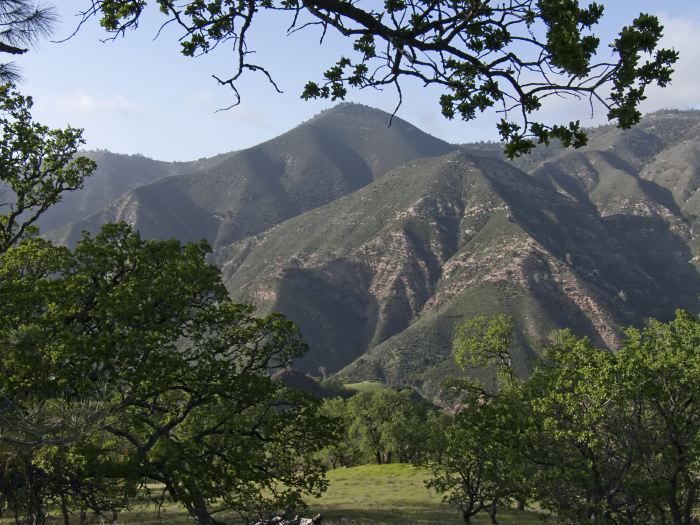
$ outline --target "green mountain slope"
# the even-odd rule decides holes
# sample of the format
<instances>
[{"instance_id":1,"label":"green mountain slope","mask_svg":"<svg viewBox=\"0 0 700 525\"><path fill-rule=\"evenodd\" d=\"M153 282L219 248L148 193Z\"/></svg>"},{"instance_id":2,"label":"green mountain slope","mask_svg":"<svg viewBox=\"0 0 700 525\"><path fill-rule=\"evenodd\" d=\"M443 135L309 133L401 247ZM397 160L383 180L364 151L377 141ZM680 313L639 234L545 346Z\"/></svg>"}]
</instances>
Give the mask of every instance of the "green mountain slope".
<instances>
[{"instance_id":1,"label":"green mountain slope","mask_svg":"<svg viewBox=\"0 0 700 525\"><path fill-rule=\"evenodd\" d=\"M59 229L83 218L100 212L111 203L126 193L138 187L166 177L204 170L223 161L230 153L191 162L168 162L158 161L139 155L123 155L101 150L80 153L97 162L97 169L85 182L83 189L65 194L61 202L49 209L39 220L39 225L42 231Z\"/></svg>"},{"instance_id":2,"label":"green mountain slope","mask_svg":"<svg viewBox=\"0 0 700 525\"><path fill-rule=\"evenodd\" d=\"M580 202L555 188L548 179L533 177L499 160L458 153L408 163L348 196L283 223L261 235L232 244L217 254L231 295L286 314L299 323L312 351L297 364L309 372L322 365L358 380L373 378L395 383L431 384L448 363L454 325L468 316L483 313L509 312L515 317L521 351L516 360L522 371L528 366L530 348L540 345L554 329L567 325L594 338L597 343L615 346L617 329L648 316L667 317L677 305L696 309L700 279L685 241L689 230L673 231L672 211L657 203L655 208L636 215L637 207L617 214L603 214L590 202ZM658 247L653 259L648 256L647 243Z\"/></svg>"},{"instance_id":3,"label":"green mountain slope","mask_svg":"<svg viewBox=\"0 0 700 525\"><path fill-rule=\"evenodd\" d=\"M281 136L252 148L231 154L215 165L195 173L165 178L146 186L141 186L126 194L99 212L49 234L54 240L68 244L74 243L82 230L95 231L105 222L123 220L133 225L149 238L176 238L187 240L206 238L215 246L223 245L262 231L292 216L332 201L367 184L391 169L416 158L443 154L455 148L396 118L389 128L389 116L384 112L353 104L343 104L324 112Z\"/></svg>"}]
</instances>

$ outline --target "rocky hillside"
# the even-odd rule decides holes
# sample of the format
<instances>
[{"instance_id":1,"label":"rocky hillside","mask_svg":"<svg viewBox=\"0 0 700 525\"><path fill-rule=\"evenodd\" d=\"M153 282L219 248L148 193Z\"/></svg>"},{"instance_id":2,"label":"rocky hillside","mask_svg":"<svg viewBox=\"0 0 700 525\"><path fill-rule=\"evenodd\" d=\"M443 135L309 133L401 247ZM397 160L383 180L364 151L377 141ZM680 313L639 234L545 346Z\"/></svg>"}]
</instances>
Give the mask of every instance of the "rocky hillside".
<instances>
[{"instance_id":1,"label":"rocky hillside","mask_svg":"<svg viewBox=\"0 0 700 525\"><path fill-rule=\"evenodd\" d=\"M700 312L700 241L700 112L661 112L649 116L635 129L623 132L609 126L592 130L589 147L572 152L556 146L537 149L532 156L514 163L504 162L495 145L450 146L399 120L387 129L388 114L347 103L322 114L270 142L193 166L194 173L171 176L134 188L93 215L51 232L54 238L71 243L82 229L96 230L103 221L124 220L140 228L147 237L209 238L232 297L286 314L299 324L312 350L296 364L304 371L316 373L320 365L354 380L379 379L394 385L411 384L428 394L435 393L444 375L454 371L450 356L453 327L470 315L502 312L513 314L517 328L517 368L526 373L534 351L565 325L612 349L621 326L641 323L645 317L669 318L678 306Z\"/></svg>"},{"instance_id":2,"label":"rocky hillside","mask_svg":"<svg viewBox=\"0 0 700 525\"><path fill-rule=\"evenodd\" d=\"M518 332L517 366L524 372L529 364L531 349L544 343L554 330L565 325L592 337L598 344L614 347L619 327L640 322L645 316L666 317L678 306L697 310L700 276L691 261L691 227L666 206L650 199L623 209L624 213L603 213L590 203L582 203L559 190L547 179L534 177L501 161L461 153L411 162L343 199L285 222L259 236L235 243L219 253L226 283L233 296L284 313L299 323L312 349L298 365L311 372L320 364L356 380L372 378L395 384L409 383L430 392L451 365L450 342L455 324L472 314L506 312L514 315Z\"/></svg>"}]
</instances>

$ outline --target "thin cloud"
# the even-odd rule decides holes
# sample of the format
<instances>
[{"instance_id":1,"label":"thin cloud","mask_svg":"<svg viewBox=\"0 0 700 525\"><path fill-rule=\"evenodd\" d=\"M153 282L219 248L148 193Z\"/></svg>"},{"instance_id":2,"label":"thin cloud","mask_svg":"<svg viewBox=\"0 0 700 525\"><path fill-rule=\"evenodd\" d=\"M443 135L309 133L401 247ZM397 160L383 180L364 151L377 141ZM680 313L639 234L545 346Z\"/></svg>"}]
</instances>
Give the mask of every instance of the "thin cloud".
<instances>
[{"instance_id":1,"label":"thin cloud","mask_svg":"<svg viewBox=\"0 0 700 525\"><path fill-rule=\"evenodd\" d=\"M680 109L696 108L700 107L700 92L697 87L700 83L700 46L698 46L698 36L700 32L700 21L688 18L682 18L660 13L659 17L664 25L664 37L662 42L664 47L670 47L679 52L679 60L675 65L672 83L666 88L653 87L648 90L648 100L644 102L643 107L644 111L652 111L671 108Z\"/></svg>"},{"instance_id":2,"label":"thin cloud","mask_svg":"<svg viewBox=\"0 0 700 525\"><path fill-rule=\"evenodd\" d=\"M268 129L271 127L263 112L259 111L253 107L241 104L237 106L217 112L217 116L222 116L229 122L246 127L261 129ZM215 110L220 108L214 108Z\"/></svg>"},{"instance_id":3,"label":"thin cloud","mask_svg":"<svg viewBox=\"0 0 700 525\"><path fill-rule=\"evenodd\" d=\"M266 118L264 112L258 110L250 104L242 103L236 106L230 107L233 101L229 91L224 90L216 91L209 89L204 89L195 91L184 97L184 102L203 116L209 118L212 114L220 122L229 124L231 123L245 128L258 129L270 129L270 123ZM272 104L268 102L268 106Z\"/></svg>"},{"instance_id":4,"label":"thin cloud","mask_svg":"<svg viewBox=\"0 0 700 525\"><path fill-rule=\"evenodd\" d=\"M131 114L140 112L137 106L131 102L125 97L119 94L107 97L102 97L91 95L84 91L60 97L56 100L56 106L63 110L88 116L104 115L106 113L127 116Z\"/></svg>"}]
</instances>

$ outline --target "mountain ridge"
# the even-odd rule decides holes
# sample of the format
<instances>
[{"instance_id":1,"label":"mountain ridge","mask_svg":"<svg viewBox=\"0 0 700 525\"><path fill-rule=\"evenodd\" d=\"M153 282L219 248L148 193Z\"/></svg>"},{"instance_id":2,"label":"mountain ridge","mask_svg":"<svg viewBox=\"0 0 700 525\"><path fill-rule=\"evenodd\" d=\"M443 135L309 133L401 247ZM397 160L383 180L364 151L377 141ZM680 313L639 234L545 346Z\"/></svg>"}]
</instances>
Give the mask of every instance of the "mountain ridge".
<instances>
[{"instance_id":1,"label":"mountain ridge","mask_svg":"<svg viewBox=\"0 0 700 525\"><path fill-rule=\"evenodd\" d=\"M262 311L280 311L299 324L311 350L296 366L310 374L323 367L353 380L378 379L394 386L411 385L430 397L438 393L442 376L457 372L451 358L451 338L456 325L471 315L510 313L516 322L516 369L526 374L535 352L563 326L590 337L597 346L616 347L621 326L641 324L645 317L670 318L677 306L699 312L700 274L700 112L659 112L644 118L637 127L625 132L608 125L591 130L588 147L567 151L556 145L537 148L531 157L507 163L495 144L449 145L398 119L387 129L388 115L375 109L345 104L321 114L276 139L203 165L198 171L163 178L135 188L81 224L76 223L55 238L70 243L84 225L93 232L104 221L125 219L151 238L209 239L229 292L236 300L255 302Z\"/></svg>"},{"instance_id":2,"label":"mountain ridge","mask_svg":"<svg viewBox=\"0 0 700 525\"><path fill-rule=\"evenodd\" d=\"M220 255L225 282L233 297L287 314L299 324L313 351L298 365L310 373L320 364L356 380L373 378L399 385L407 370L417 370L426 352L449 361L451 335L457 322L472 314L509 312L515 316L523 351L516 359L522 372L527 369L531 349L543 344L552 331L566 325L593 337L596 344L615 347L619 328L648 316L665 317L680 305L697 310L698 271L689 267L689 253L665 261L677 268L674 279L665 279L660 268L649 268L642 252L617 253L624 242L614 224L604 221L593 207L584 207L527 174L500 161L452 152L444 157L414 161L338 201L285 222L257 237L227 248ZM395 373L386 363L387 357L400 364L410 354L401 340L417 330L409 339L426 341L414 360ZM658 304L667 288L682 296L679 304ZM390 194L398 185L400 179L413 193L402 200ZM676 237L658 222L659 239L671 244ZM392 208L372 201L379 196L397 205ZM346 356L346 364L334 355ZM538 312L525 316L524 310Z\"/></svg>"}]
</instances>

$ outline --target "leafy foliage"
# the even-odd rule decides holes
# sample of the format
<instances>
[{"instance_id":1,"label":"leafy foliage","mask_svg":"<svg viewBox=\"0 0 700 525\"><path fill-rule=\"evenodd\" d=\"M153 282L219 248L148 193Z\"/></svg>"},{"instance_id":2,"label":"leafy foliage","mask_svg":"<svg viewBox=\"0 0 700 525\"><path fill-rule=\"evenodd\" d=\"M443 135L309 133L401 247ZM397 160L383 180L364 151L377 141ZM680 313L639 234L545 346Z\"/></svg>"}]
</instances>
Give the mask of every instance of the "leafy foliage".
<instances>
[{"instance_id":1,"label":"leafy foliage","mask_svg":"<svg viewBox=\"0 0 700 525\"><path fill-rule=\"evenodd\" d=\"M365 392L359 392L348 399L338 398L329 399L324 402L321 412L340 421L343 432L337 441L325 449L322 457L333 468L357 465L367 461L382 464L396 461L405 463L418 461L422 453L427 436L425 424L428 414L428 409L411 399L409 390L399 392L386 388Z\"/></svg>"},{"instance_id":2,"label":"leafy foliage","mask_svg":"<svg viewBox=\"0 0 700 525\"><path fill-rule=\"evenodd\" d=\"M466 524L470 524L473 517L485 511L495 524L497 511L503 506L507 506L510 499L521 496L523 486L518 461L517 450L510 447L509 438L515 425L510 407L502 401L498 403L487 402L477 395L472 395L469 403L462 406L460 412L453 417L445 416L432 418L430 422L430 433L432 437L427 444L422 463L431 470L433 476L426 482L427 486L444 495L443 500L459 510Z\"/></svg>"},{"instance_id":3,"label":"leafy foliage","mask_svg":"<svg viewBox=\"0 0 700 525\"><path fill-rule=\"evenodd\" d=\"M35 231L32 226L47 209L58 202L65 192L81 188L84 179L97 167L94 162L84 157L76 156L79 147L83 144L82 130L70 127L63 129L51 129L44 125L34 122L30 112L33 104L31 97L26 97L17 92L12 84L0 85L0 211L0 255L27 235Z\"/></svg>"},{"instance_id":4,"label":"leafy foliage","mask_svg":"<svg viewBox=\"0 0 700 525\"><path fill-rule=\"evenodd\" d=\"M631 466L642 461L637 439L641 437L633 425L635 411L622 396L616 366L616 356L607 351L593 348L586 339L580 339L567 332L562 332L556 344L546 350L532 377L524 387L523 394L528 403L531 419L531 426L523 443L524 450L531 449L530 457L536 467L532 485L534 499L569 523L596 523L616 515L619 520L628 513L640 519L641 515L630 492L634 487Z\"/></svg>"},{"instance_id":5,"label":"leafy foliage","mask_svg":"<svg viewBox=\"0 0 700 525\"><path fill-rule=\"evenodd\" d=\"M493 317L483 315L469 318L457 328L454 339L454 355L457 365L464 369L480 367L485 368L489 367L494 368L502 381L508 381L513 379L511 352L514 326L512 318L501 314Z\"/></svg>"},{"instance_id":6,"label":"leafy foliage","mask_svg":"<svg viewBox=\"0 0 700 525\"><path fill-rule=\"evenodd\" d=\"M313 456L335 435L333 420L317 415L314 401L271 379L271 372L307 351L295 325L279 315L256 317L253 308L229 300L218 270L205 261L210 249L205 242L182 246L178 241L146 242L125 224L107 224L94 239L85 234L73 252L37 237L34 222L67 191L77 189L96 166L93 161L75 155L82 140L80 129L53 130L32 121L31 98L22 96L9 84L0 87L0 178L7 198L0 216L0 461L1 510L6 510L29 523L45 524L49 509L59 509L67 523L73 513L117 516L148 482L159 481L171 499L181 504L202 524L221 523L212 516L223 510L245 517L300 507L302 493L319 494L325 487L322 465Z\"/></svg>"},{"instance_id":7,"label":"leafy foliage","mask_svg":"<svg viewBox=\"0 0 700 525\"><path fill-rule=\"evenodd\" d=\"M428 464L435 473L431 485L446 493L446 499L461 508L467 524L470 516L486 508L493 513L510 499L530 498L557 516L558 521L574 525L630 523L692 525L700 504L697 473L700 427L700 406L698 398L700 319L680 310L668 324L650 320L645 329L627 329L624 345L616 352L596 349L585 339L562 330L556 343L543 351L530 379L514 382L497 396L472 398L446 427L437 447L431 447Z\"/></svg>"},{"instance_id":8,"label":"leafy foliage","mask_svg":"<svg viewBox=\"0 0 700 525\"><path fill-rule=\"evenodd\" d=\"M401 103L401 82L406 78L415 78L427 85L436 85L443 91L439 103L444 117L470 120L489 108L497 106L504 116L498 127L510 158L530 151L536 144L558 139L567 146L581 147L588 140L578 121L550 126L532 119L546 98L555 95L584 97L601 104L620 127L626 128L640 121L639 103L645 98L645 88L651 84L668 85L677 52L658 48L663 29L656 17L642 13L621 31L611 44L612 58L599 58L600 40L593 31L603 15L603 6L594 2L584 6L577 0L525 0L500 4L486 0L433 1L423 0L387 0L381 4L340 0L241 2L226 0L177 2L173 0L157 0L161 11L182 29L181 52L188 57L210 52L223 42L232 42L237 56L235 72L230 78L216 80L232 88L239 103L236 83L245 72L262 72L278 91L277 85L264 66L250 61L252 50L248 48L248 35L265 12L284 11L290 13L289 33L317 26L324 34L332 29L353 40L353 57L342 56L324 72L322 81L307 82L301 97L343 99L350 88L395 86ZM93 0L83 17L98 15L106 29L120 35L137 26L148 1Z\"/></svg>"},{"instance_id":9,"label":"leafy foliage","mask_svg":"<svg viewBox=\"0 0 700 525\"><path fill-rule=\"evenodd\" d=\"M318 494L324 487L323 468L310 457L334 435L332 421L315 413L314 402L270 379L270 371L287 365L306 350L294 325L279 315L255 318L251 306L230 302L221 283L218 270L204 261L209 248L204 243L181 246L178 241L147 242L124 225L107 225L95 239L85 237L72 252L33 238L5 252L0 270L3 334L12 329L21 335L17 344L6 345L2 358L2 394L27 412L32 403L53 406L80 404L90 400L101 405L101 417L77 439L56 440L45 438L28 448L22 478L47 477L51 483L22 488L32 492L36 508L27 511L42 516L44 506L58 497L76 506L101 513L106 509L96 503L115 490L104 487L123 487L124 498L143 480L156 480L201 523L215 523L212 514L223 509L245 515L298 507L302 492ZM84 483L75 488L78 480L95 480L86 496ZM126 500L113 501L109 510L117 510Z\"/></svg>"}]
</instances>

